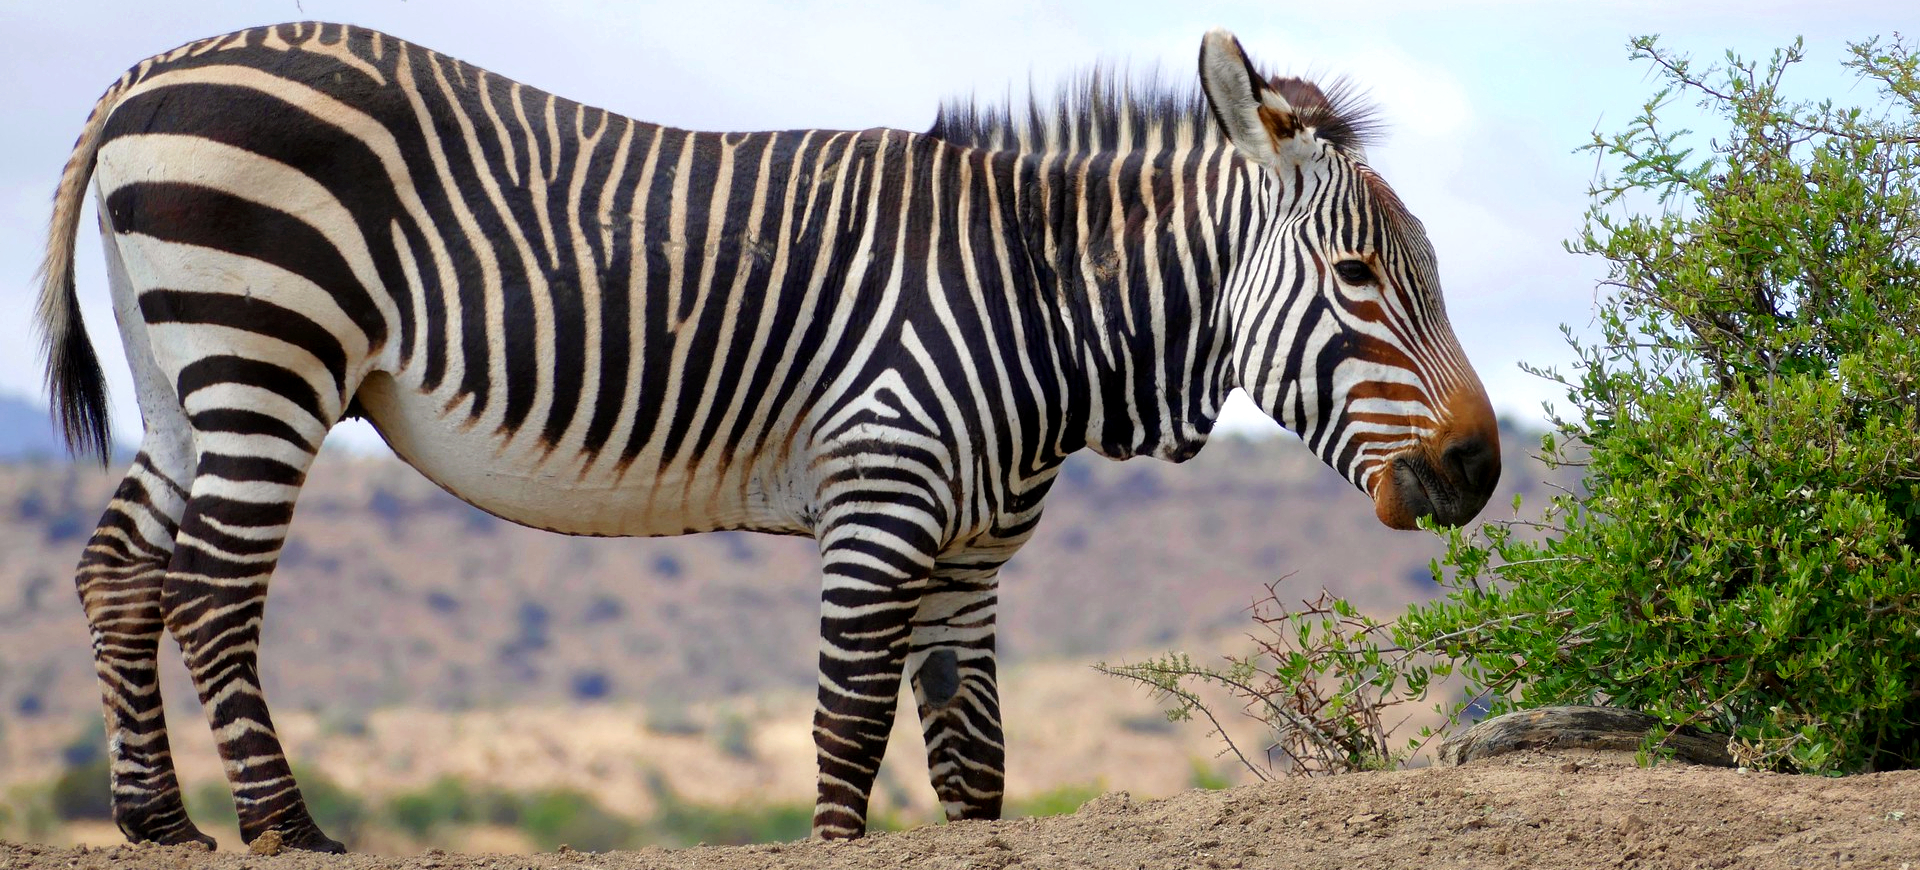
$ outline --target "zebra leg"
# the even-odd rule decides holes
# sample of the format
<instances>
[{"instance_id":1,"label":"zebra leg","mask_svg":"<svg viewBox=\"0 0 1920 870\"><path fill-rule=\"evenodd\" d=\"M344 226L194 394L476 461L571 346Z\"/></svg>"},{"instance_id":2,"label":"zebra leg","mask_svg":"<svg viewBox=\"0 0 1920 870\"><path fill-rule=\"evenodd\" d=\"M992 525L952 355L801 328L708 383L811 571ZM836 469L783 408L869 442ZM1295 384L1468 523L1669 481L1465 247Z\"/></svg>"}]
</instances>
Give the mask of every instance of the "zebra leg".
<instances>
[{"instance_id":1,"label":"zebra leg","mask_svg":"<svg viewBox=\"0 0 1920 870\"><path fill-rule=\"evenodd\" d=\"M163 632L162 586L186 498L185 471L162 467L181 452L157 448L149 435L149 448L137 457L108 506L79 563L75 582L89 625L105 715L115 822L129 841L171 844L197 842L213 848L214 841L195 827L186 813L172 760L164 718L158 668L158 645Z\"/></svg>"},{"instance_id":2,"label":"zebra leg","mask_svg":"<svg viewBox=\"0 0 1920 870\"><path fill-rule=\"evenodd\" d=\"M947 819L998 819L1002 806L1005 752L996 679L995 639L996 579L994 570L973 570L962 574L937 573L934 590L923 596L913 622L908 665L924 735L931 779Z\"/></svg>"},{"instance_id":3,"label":"zebra leg","mask_svg":"<svg viewBox=\"0 0 1920 870\"><path fill-rule=\"evenodd\" d=\"M906 543L924 537L925 524L870 513L854 523L832 527L822 533L823 581L818 701L813 724L820 772L812 833L819 838L856 838L865 834L869 798L893 722L910 636L912 618L931 569L931 556Z\"/></svg>"},{"instance_id":4,"label":"zebra leg","mask_svg":"<svg viewBox=\"0 0 1920 870\"><path fill-rule=\"evenodd\" d=\"M179 644L214 733L236 804L240 833L249 844L268 830L278 831L286 847L343 853L344 845L323 835L309 815L272 724L257 669L257 652L269 580L292 517L294 501L312 458L311 448L278 438L200 433L202 453L163 589L166 625ZM257 428L271 428L267 420L247 418Z\"/></svg>"}]
</instances>

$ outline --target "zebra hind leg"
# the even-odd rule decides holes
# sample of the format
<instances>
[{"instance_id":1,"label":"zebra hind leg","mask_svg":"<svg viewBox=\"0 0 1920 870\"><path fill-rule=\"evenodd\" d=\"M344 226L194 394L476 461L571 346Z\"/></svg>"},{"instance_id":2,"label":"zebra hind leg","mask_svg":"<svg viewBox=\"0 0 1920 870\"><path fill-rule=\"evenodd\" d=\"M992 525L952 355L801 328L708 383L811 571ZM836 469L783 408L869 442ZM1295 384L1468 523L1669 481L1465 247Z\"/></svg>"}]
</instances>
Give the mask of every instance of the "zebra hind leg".
<instances>
[{"instance_id":1,"label":"zebra hind leg","mask_svg":"<svg viewBox=\"0 0 1920 870\"><path fill-rule=\"evenodd\" d=\"M941 576L934 592L924 596L914 621L909 666L924 737L931 780L947 820L999 818L1002 809L1005 753L996 676L995 641L996 588L992 572L963 579Z\"/></svg>"},{"instance_id":2,"label":"zebra hind leg","mask_svg":"<svg viewBox=\"0 0 1920 870\"><path fill-rule=\"evenodd\" d=\"M931 568L931 557L895 548L910 541L932 549L923 531L926 523L881 515L863 516L861 527L841 526L821 534L823 577L819 689L813 727L820 771L812 834L823 839L862 837L865 833L870 795L891 730L908 648L913 614Z\"/></svg>"},{"instance_id":3,"label":"zebra hind leg","mask_svg":"<svg viewBox=\"0 0 1920 870\"><path fill-rule=\"evenodd\" d=\"M269 581L291 521L296 497L326 426L304 436L256 411L238 410L197 419L226 419L235 431L195 433L202 451L163 591L166 626L179 643L217 742L235 801L241 837L249 843L268 831L277 831L285 847L327 852L345 852L343 844L324 835L311 818L274 729L260 682L257 654Z\"/></svg>"},{"instance_id":4,"label":"zebra hind leg","mask_svg":"<svg viewBox=\"0 0 1920 870\"><path fill-rule=\"evenodd\" d=\"M200 843L212 849L214 841L195 826L186 813L172 759L164 718L158 668L158 647L163 631L162 587L179 520L187 499L184 470L166 469L147 452L141 452L122 481L83 553L76 574L76 584L89 625L106 720L114 821L129 841L167 844ZM159 456L180 455L178 451L154 450Z\"/></svg>"}]
</instances>

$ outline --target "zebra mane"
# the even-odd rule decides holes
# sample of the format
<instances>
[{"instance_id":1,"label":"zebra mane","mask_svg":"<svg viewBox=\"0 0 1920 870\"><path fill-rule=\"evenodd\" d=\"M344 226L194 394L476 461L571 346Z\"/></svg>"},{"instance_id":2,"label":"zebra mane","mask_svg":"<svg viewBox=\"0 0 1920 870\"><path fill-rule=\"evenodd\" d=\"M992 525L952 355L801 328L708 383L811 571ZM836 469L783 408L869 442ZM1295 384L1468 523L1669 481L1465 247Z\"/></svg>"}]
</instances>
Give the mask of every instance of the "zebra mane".
<instances>
[{"instance_id":1,"label":"zebra mane","mask_svg":"<svg viewBox=\"0 0 1920 870\"><path fill-rule=\"evenodd\" d=\"M1183 144L1206 146L1224 142L1206 99L1196 86L1167 84L1156 68L1136 77L1123 67L1100 65L1080 72L1061 85L1051 99L1042 99L1030 86L1025 106L1017 112L1014 97L983 105L973 96L951 98L943 102L927 135L963 147L1036 153L1076 154L1131 151L1145 147L1155 131L1162 148ZM1377 109L1350 80L1339 76L1322 85L1299 77L1268 76L1260 75L1300 113L1305 126L1317 128L1318 135L1343 151L1355 154L1377 141L1382 126Z\"/></svg>"}]
</instances>

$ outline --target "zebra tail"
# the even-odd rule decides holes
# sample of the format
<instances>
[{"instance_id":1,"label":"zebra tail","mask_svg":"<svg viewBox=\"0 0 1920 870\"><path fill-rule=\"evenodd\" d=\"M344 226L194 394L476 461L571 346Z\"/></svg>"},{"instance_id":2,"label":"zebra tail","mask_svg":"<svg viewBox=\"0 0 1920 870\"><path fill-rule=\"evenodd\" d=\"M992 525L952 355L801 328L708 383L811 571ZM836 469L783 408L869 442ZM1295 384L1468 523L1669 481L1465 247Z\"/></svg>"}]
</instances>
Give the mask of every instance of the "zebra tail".
<instances>
[{"instance_id":1,"label":"zebra tail","mask_svg":"<svg viewBox=\"0 0 1920 870\"><path fill-rule=\"evenodd\" d=\"M112 87L96 104L67 163L56 193L46 253L39 274L42 283L35 317L46 362L46 383L56 424L70 452L77 456L96 454L104 467L109 461L111 438L106 388L100 363L86 332L78 302L73 269L74 249L86 189L94 169L103 129L124 83Z\"/></svg>"}]
</instances>

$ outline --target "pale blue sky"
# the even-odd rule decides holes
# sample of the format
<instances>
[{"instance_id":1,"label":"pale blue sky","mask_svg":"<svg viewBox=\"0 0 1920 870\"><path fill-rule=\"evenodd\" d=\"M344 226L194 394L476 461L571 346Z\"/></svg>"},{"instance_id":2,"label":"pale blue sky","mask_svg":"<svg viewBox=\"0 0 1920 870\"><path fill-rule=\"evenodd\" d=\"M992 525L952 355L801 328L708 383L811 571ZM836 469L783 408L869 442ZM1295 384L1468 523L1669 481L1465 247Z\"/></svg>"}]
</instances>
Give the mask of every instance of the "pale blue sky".
<instances>
[{"instance_id":1,"label":"pale blue sky","mask_svg":"<svg viewBox=\"0 0 1920 870\"><path fill-rule=\"evenodd\" d=\"M1644 66L1625 60L1629 36L1657 31L1668 45L1707 59L1730 47L1756 54L1805 35L1811 60L1797 77L1804 92L1868 98L1837 66L1845 41L1915 26L1912 3L1634 2L1589 6L1515 2L1429 3L1145 2L956 3L926 0L867 2L493 2L489 0L335 0L138 3L74 0L58 3L5 3L0 18L11 47L0 58L5 124L0 126L0 311L0 392L40 397L41 365L29 323L50 193L91 102L128 65L192 39L274 21L316 18L375 27L553 92L643 119L701 129L927 127L941 98L969 91L993 96L1033 79L1044 84L1097 60L1129 59L1137 68L1158 62L1168 78L1189 78L1200 37L1209 26L1229 26L1264 65L1284 71L1348 75L1370 90L1391 127L1372 160L1426 224L1437 248L1449 309L1463 344L1502 414L1534 422L1557 390L1517 370L1516 362L1561 363L1570 358L1557 327L1587 327L1600 264L1563 253L1560 243L1579 229L1594 159L1573 153L1595 127L1618 129L1653 88ZM83 225L79 277L86 316L111 378L117 432L137 440L138 416L112 319L91 216ZM1246 408L1236 408L1225 423L1244 428L1272 427ZM356 443L378 443L368 430L343 433Z\"/></svg>"}]
</instances>

